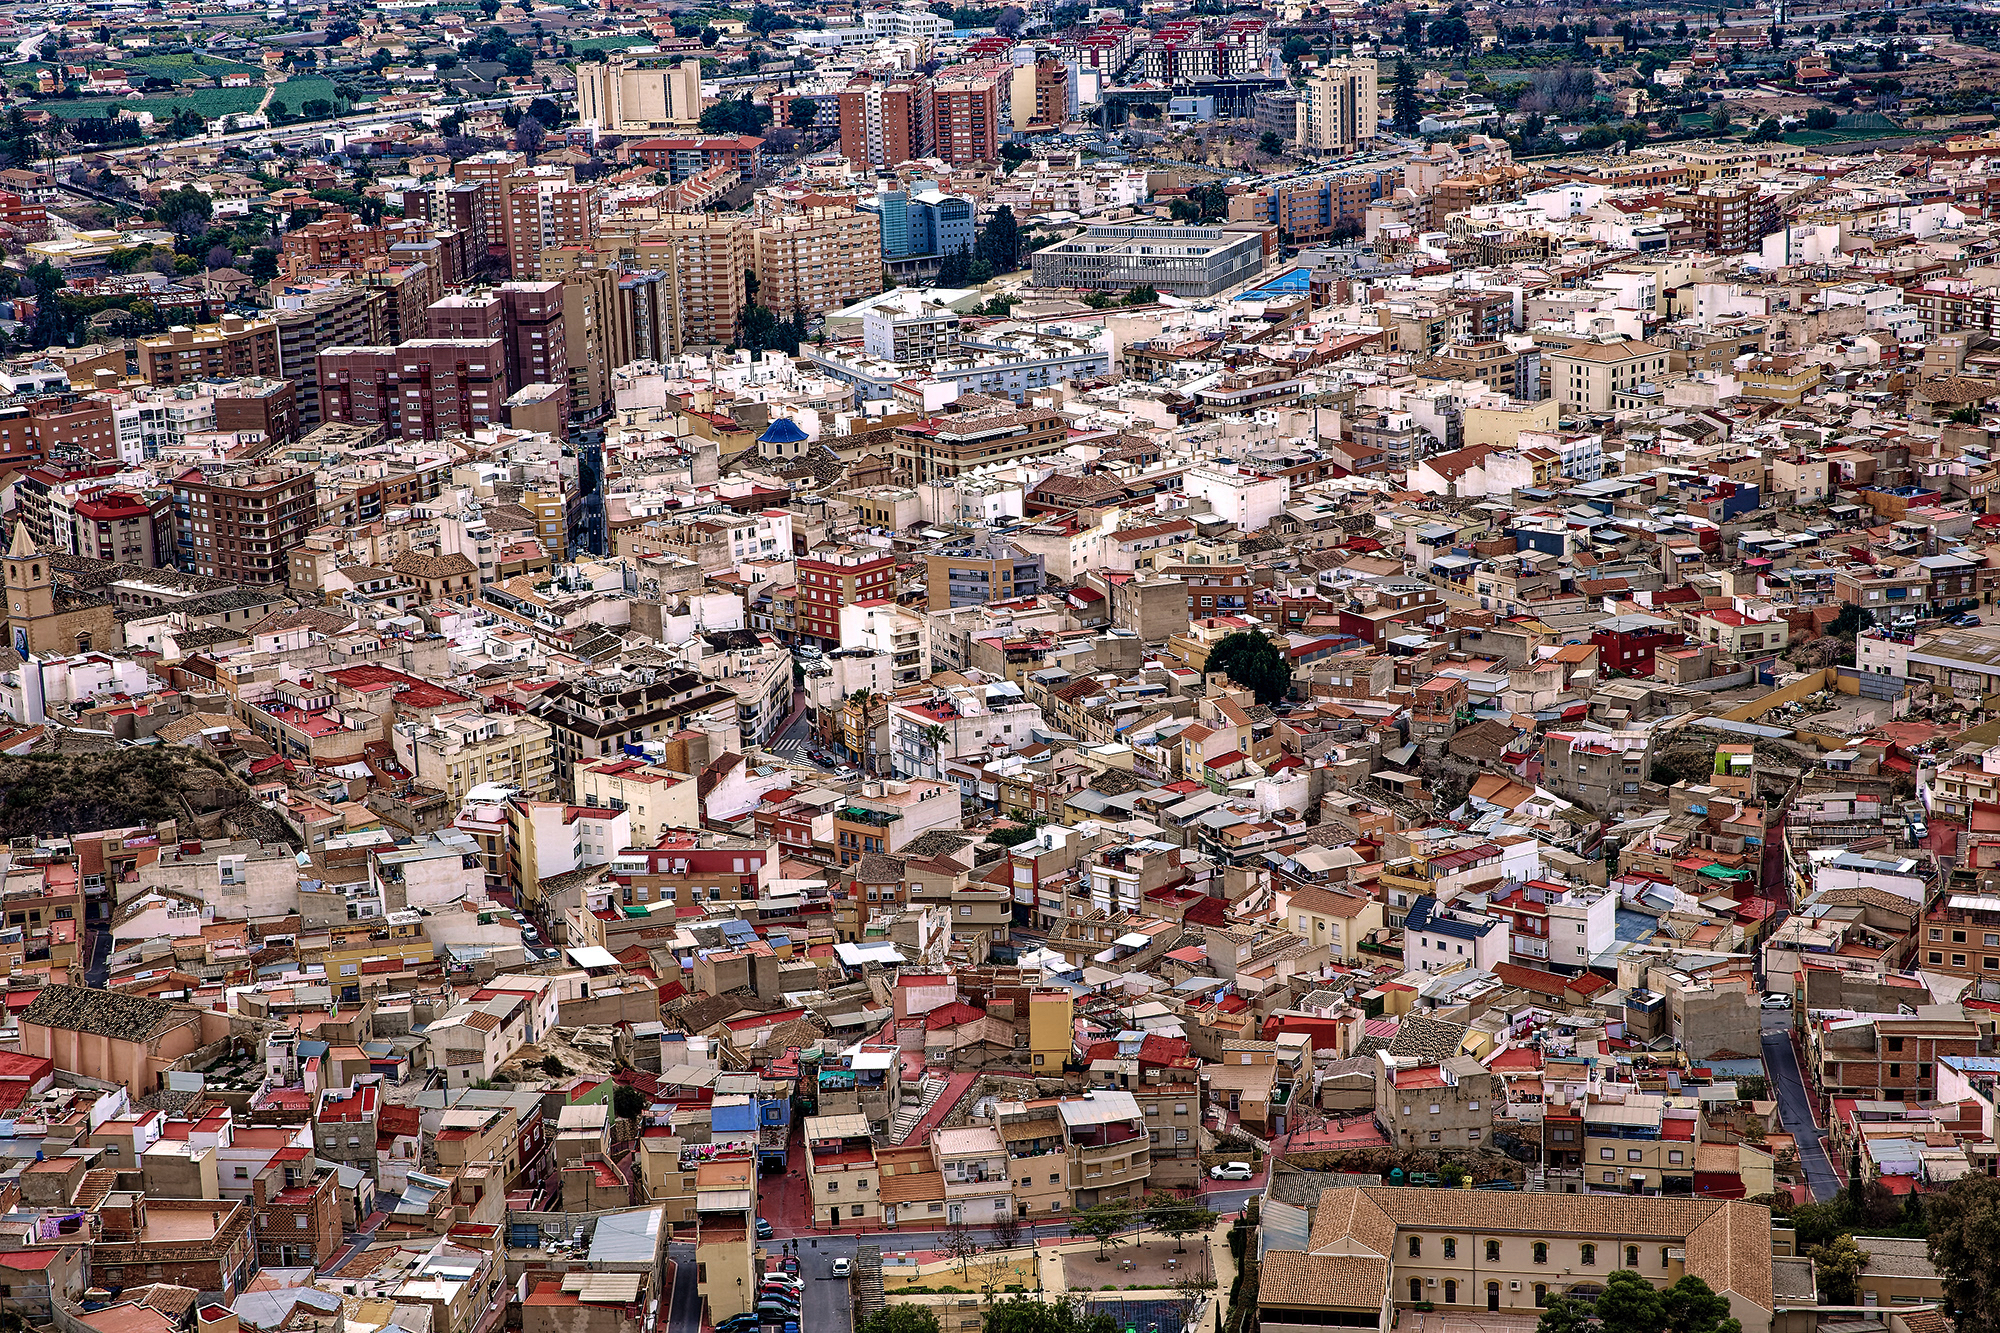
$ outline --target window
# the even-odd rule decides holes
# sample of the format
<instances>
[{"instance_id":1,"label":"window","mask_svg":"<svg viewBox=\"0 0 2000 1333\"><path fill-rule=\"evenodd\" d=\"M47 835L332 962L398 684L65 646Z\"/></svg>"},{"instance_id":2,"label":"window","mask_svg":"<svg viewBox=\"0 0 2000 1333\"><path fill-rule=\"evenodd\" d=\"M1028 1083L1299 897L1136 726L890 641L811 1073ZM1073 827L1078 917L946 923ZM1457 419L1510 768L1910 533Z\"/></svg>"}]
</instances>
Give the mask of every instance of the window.
<instances>
[{"instance_id":1,"label":"window","mask_svg":"<svg viewBox=\"0 0 2000 1333\"><path fill-rule=\"evenodd\" d=\"M1456 1239L1447 1237L1442 1242L1443 1258L1448 1259L1456 1259Z\"/></svg>"},{"instance_id":2,"label":"window","mask_svg":"<svg viewBox=\"0 0 2000 1333\"><path fill-rule=\"evenodd\" d=\"M1627 1268L1636 1269L1639 1265L1639 1248L1635 1245L1627 1245L1626 1250L1626 1256L1625 1263Z\"/></svg>"},{"instance_id":3,"label":"window","mask_svg":"<svg viewBox=\"0 0 2000 1333\"><path fill-rule=\"evenodd\" d=\"M1663 1269L1670 1267L1670 1252L1668 1248L1663 1246L1660 1251L1660 1265Z\"/></svg>"},{"instance_id":4,"label":"window","mask_svg":"<svg viewBox=\"0 0 2000 1333\"><path fill-rule=\"evenodd\" d=\"M1433 1131L1429 1133L1428 1140L1431 1143L1441 1143L1441 1133L1437 1131Z\"/></svg>"},{"instance_id":5,"label":"window","mask_svg":"<svg viewBox=\"0 0 2000 1333\"><path fill-rule=\"evenodd\" d=\"M1533 1262L1544 1265L1547 1261L1548 1247L1546 1242L1534 1242L1531 1250ZM1541 1304L1541 1296L1545 1288L1537 1286L1537 1303Z\"/></svg>"},{"instance_id":6,"label":"window","mask_svg":"<svg viewBox=\"0 0 2000 1333\"><path fill-rule=\"evenodd\" d=\"M1408 1253L1411 1258L1421 1257L1422 1249L1421 1237L1413 1236L1408 1239Z\"/></svg>"},{"instance_id":7,"label":"window","mask_svg":"<svg viewBox=\"0 0 2000 1333\"><path fill-rule=\"evenodd\" d=\"M1490 1263L1498 1262L1500 1258L1500 1242L1488 1239L1485 1243L1485 1260Z\"/></svg>"},{"instance_id":8,"label":"window","mask_svg":"<svg viewBox=\"0 0 2000 1333\"><path fill-rule=\"evenodd\" d=\"M1600 1159L1604 1161L1616 1161L1616 1149L1608 1148L1600 1148Z\"/></svg>"},{"instance_id":9,"label":"window","mask_svg":"<svg viewBox=\"0 0 2000 1333\"><path fill-rule=\"evenodd\" d=\"M1607 1170L1602 1173L1602 1178L1604 1183L1611 1184L1617 1182L1617 1174L1615 1170Z\"/></svg>"},{"instance_id":10,"label":"window","mask_svg":"<svg viewBox=\"0 0 2000 1333\"><path fill-rule=\"evenodd\" d=\"M295 1228L301 1230L306 1229L308 1222L307 1218L303 1213L295 1214Z\"/></svg>"},{"instance_id":11,"label":"window","mask_svg":"<svg viewBox=\"0 0 2000 1333\"><path fill-rule=\"evenodd\" d=\"M1585 1266L1594 1266L1596 1261L1596 1247L1592 1244L1585 1243L1580 1248L1580 1262Z\"/></svg>"},{"instance_id":12,"label":"window","mask_svg":"<svg viewBox=\"0 0 2000 1333\"><path fill-rule=\"evenodd\" d=\"M1683 1164L1684 1158L1684 1154L1682 1150L1670 1150L1668 1156L1670 1165L1678 1165Z\"/></svg>"},{"instance_id":13,"label":"window","mask_svg":"<svg viewBox=\"0 0 2000 1333\"><path fill-rule=\"evenodd\" d=\"M1448 1304L1456 1303L1456 1289L1457 1285L1454 1280L1448 1279L1443 1282L1444 1302Z\"/></svg>"},{"instance_id":14,"label":"window","mask_svg":"<svg viewBox=\"0 0 2000 1333\"><path fill-rule=\"evenodd\" d=\"M1627 1162L1637 1163L1643 1161L1643 1154L1641 1150L1637 1149L1627 1149Z\"/></svg>"},{"instance_id":15,"label":"window","mask_svg":"<svg viewBox=\"0 0 2000 1333\"><path fill-rule=\"evenodd\" d=\"M1535 1307L1540 1308L1546 1308L1548 1299L1548 1288L1546 1284L1536 1283L1533 1289Z\"/></svg>"}]
</instances>

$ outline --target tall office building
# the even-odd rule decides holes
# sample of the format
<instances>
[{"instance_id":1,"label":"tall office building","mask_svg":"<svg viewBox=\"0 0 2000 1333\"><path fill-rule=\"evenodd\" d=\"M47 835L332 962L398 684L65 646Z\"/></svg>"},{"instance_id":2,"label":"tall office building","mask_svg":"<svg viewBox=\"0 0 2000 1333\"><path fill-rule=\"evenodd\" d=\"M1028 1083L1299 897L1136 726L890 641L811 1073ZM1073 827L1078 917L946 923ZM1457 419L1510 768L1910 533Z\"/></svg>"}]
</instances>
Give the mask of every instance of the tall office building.
<instances>
[{"instance_id":1,"label":"tall office building","mask_svg":"<svg viewBox=\"0 0 2000 1333\"><path fill-rule=\"evenodd\" d=\"M584 62L577 66L577 101L579 121L585 126L614 134L643 133L697 124L702 108L700 61L691 58L672 65L663 56L638 56L614 51L604 63Z\"/></svg>"},{"instance_id":2,"label":"tall office building","mask_svg":"<svg viewBox=\"0 0 2000 1333\"><path fill-rule=\"evenodd\" d=\"M861 73L838 93L841 155L856 165L894 166L929 154L932 140L931 91L928 80L919 75L889 77L878 74Z\"/></svg>"},{"instance_id":3,"label":"tall office building","mask_svg":"<svg viewBox=\"0 0 2000 1333\"><path fill-rule=\"evenodd\" d=\"M1308 76L1306 93L1299 101L1299 114L1305 119L1298 139L1308 152L1327 153L1351 151L1372 142L1377 136L1377 72L1374 60L1346 58L1326 62Z\"/></svg>"},{"instance_id":4,"label":"tall office building","mask_svg":"<svg viewBox=\"0 0 2000 1333\"><path fill-rule=\"evenodd\" d=\"M535 174L524 153L507 150L493 150L453 163L453 175L456 182L473 184L478 190L479 231L483 233L489 254L505 254L507 227L507 199L516 177L532 180Z\"/></svg>"}]
</instances>

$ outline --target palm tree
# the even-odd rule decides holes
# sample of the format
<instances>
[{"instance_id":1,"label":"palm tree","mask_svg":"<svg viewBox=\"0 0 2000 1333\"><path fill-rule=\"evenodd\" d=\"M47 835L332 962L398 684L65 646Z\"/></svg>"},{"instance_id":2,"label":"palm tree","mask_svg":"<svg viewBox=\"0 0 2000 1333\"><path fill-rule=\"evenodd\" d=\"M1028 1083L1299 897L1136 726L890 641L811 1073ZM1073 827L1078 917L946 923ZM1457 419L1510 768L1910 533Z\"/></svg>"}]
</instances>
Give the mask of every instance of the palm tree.
<instances>
[{"instance_id":1,"label":"palm tree","mask_svg":"<svg viewBox=\"0 0 2000 1333\"><path fill-rule=\"evenodd\" d=\"M919 734L932 753L934 766L941 772L942 748L949 735L948 730L936 722L925 726Z\"/></svg>"}]
</instances>

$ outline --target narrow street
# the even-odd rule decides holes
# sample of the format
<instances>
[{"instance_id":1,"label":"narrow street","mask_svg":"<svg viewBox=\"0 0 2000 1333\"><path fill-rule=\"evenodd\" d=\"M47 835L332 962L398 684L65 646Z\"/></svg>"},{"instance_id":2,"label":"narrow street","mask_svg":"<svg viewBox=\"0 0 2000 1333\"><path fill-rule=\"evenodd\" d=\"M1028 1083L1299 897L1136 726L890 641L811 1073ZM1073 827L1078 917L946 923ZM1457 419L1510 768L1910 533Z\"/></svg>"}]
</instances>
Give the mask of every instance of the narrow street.
<instances>
[{"instance_id":1,"label":"narrow street","mask_svg":"<svg viewBox=\"0 0 2000 1333\"><path fill-rule=\"evenodd\" d=\"M1771 1014L1766 1020L1777 1019L1783 1026L1765 1029L1762 1036L1763 1055L1785 1130L1794 1136L1814 1200L1825 1202L1835 1197L1841 1188L1840 1179L1829 1162L1824 1147L1824 1134L1814 1115L1811 1094L1804 1085L1791 1040L1788 1015Z\"/></svg>"}]
</instances>

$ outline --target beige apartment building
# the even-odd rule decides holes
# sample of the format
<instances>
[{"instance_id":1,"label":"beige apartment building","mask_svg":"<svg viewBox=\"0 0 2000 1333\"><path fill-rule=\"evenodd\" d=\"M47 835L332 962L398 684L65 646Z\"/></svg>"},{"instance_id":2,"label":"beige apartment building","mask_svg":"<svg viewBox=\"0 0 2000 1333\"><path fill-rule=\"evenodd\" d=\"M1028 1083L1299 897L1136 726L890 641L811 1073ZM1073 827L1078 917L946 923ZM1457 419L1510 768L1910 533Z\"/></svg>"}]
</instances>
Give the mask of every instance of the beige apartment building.
<instances>
[{"instance_id":1,"label":"beige apartment building","mask_svg":"<svg viewBox=\"0 0 2000 1333\"><path fill-rule=\"evenodd\" d=\"M666 265L673 272L679 309L675 324L680 346L726 345L737 341L742 310L747 298L745 274L756 263L750 219L737 215L670 214L647 233L646 240L666 242L671 256ZM640 246L642 256L651 247ZM760 290L760 300L769 300Z\"/></svg>"},{"instance_id":2,"label":"beige apartment building","mask_svg":"<svg viewBox=\"0 0 2000 1333\"><path fill-rule=\"evenodd\" d=\"M578 768L573 777L579 804L624 811L629 815L631 837L635 846L651 846L660 833L668 829L700 829L699 796L694 776L625 756Z\"/></svg>"},{"instance_id":3,"label":"beige apartment building","mask_svg":"<svg viewBox=\"0 0 2000 1333\"><path fill-rule=\"evenodd\" d=\"M427 725L399 724L392 733L398 759L418 780L445 792L453 802L462 801L471 788L491 782L516 788L526 799L547 800L556 797L553 733L548 723L529 715L469 714L434 720Z\"/></svg>"},{"instance_id":4,"label":"beige apartment building","mask_svg":"<svg viewBox=\"0 0 2000 1333\"><path fill-rule=\"evenodd\" d=\"M1298 99L1299 143L1308 152L1327 154L1353 151L1377 138L1378 117L1377 96L1377 69L1373 59L1341 59L1326 62L1308 75L1305 94Z\"/></svg>"},{"instance_id":5,"label":"beige apartment building","mask_svg":"<svg viewBox=\"0 0 2000 1333\"><path fill-rule=\"evenodd\" d=\"M1082 1210L1116 1199L1138 1200L1145 1192L1151 1172L1150 1141L1143 1112L1133 1094L1120 1090L1092 1090L1078 1097L1059 1099L1054 1107L1064 1131L1069 1157L1069 1184L1074 1208Z\"/></svg>"},{"instance_id":6,"label":"beige apartment building","mask_svg":"<svg viewBox=\"0 0 2000 1333\"><path fill-rule=\"evenodd\" d=\"M1631 338L1608 341L1581 341L1545 353L1552 395L1569 411L1601 413L1613 411L1620 394L1630 392L1638 385L1667 370L1668 356L1664 349Z\"/></svg>"},{"instance_id":7,"label":"beige apartment building","mask_svg":"<svg viewBox=\"0 0 2000 1333\"><path fill-rule=\"evenodd\" d=\"M1365 1187L1325 1190L1303 1249L1268 1250L1261 1265L1258 1319L1264 1333L1321 1333L1330 1324L1388 1328L1399 1309L1425 1304L1441 1312L1511 1312L1530 1318L1556 1295L1595 1297L1613 1270L1629 1268L1662 1289L1691 1273L1725 1298L1745 1333L1771 1333L1775 1308L1770 1210L1739 1201L1604 1194L1514 1194Z\"/></svg>"},{"instance_id":8,"label":"beige apartment building","mask_svg":"<svg viewBox=\"0 0 2000 1333\"><path fill-rule=\"evenodd\" d=\"M760 220L753 231L754 267L759 283L758 302L785 318L798 311L815 312L837 310L881 291L880 217L842 205L818 205Z\"/></svg>"}]
</instances>

